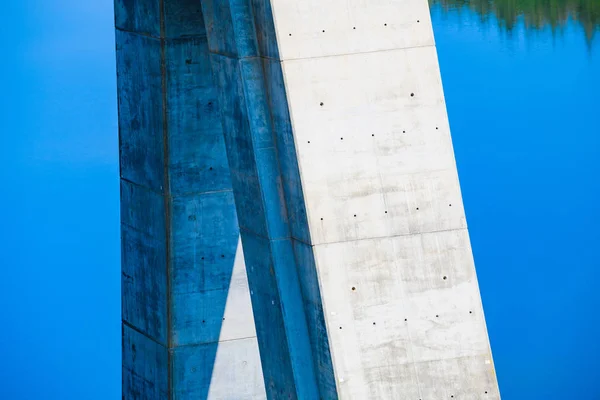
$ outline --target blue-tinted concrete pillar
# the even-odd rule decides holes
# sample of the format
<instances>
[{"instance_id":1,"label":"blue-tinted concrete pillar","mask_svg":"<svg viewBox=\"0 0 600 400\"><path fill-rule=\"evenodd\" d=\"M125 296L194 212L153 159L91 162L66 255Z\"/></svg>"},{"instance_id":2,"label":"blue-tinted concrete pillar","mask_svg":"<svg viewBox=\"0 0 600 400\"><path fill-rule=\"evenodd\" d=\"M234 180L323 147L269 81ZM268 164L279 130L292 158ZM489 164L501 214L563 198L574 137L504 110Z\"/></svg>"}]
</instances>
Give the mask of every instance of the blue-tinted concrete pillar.
<instances>
[{"instance_id":1,"label":"blue-tinted concrete pillar","mask_svg":"<svg viewBox=\"0 0 600 400\"><path fill-rule=\"evenodd\" d=\"M265 397L260 361L242 254L238 247L239 233L218 107L217 94L213 81L203 20L199 0L117 0L115 4L117 57L121 183L123 362L123 399L260 399Z\"/></svg>"},{"instance_id":2,"label":"blue-tinted concrete pillar","mask_svg":"<svg viewBox=\"0 0 600 400\"><path fill-rule=\"evenodd\" d=\"M314 260L311 249L297 161L274 30L270 1L222 0L202 0L212 64L216 82L220 90L220 101L225 139L246 262L267 394L270 399L336 399L337 395Z\"/></svg>"},{"instance_id":3,"label":"blue-tinted concrete pillar","mask_svg":"<svg viewBox=\"0 0 600 400\"><path fill-rule=\"evenodd\" d=\"M426 1L303 0L118 0L116 6L122 182L123 264L123 382L125 399L249 398L294 399L499 398L460 193L428 9ZM235 288L246 287L235 261L239 227L244 249L256 329L248 328L250 309ZM265 386L257 384L261 364ZM256 356L255 331L262 357Z\"/></svg>"}]
</instances>

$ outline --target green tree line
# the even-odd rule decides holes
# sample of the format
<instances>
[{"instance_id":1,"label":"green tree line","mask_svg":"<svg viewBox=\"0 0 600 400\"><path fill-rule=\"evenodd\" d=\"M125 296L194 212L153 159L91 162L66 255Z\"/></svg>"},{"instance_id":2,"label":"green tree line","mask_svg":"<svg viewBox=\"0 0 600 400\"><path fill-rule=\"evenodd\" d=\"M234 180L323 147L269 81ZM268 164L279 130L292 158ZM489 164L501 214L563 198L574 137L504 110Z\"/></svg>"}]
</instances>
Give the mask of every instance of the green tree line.
<instances>
[{"instance_id":1,"label":"green tree line","mask_svg":"<svg viewBox=\"0 0 600 400\"><path fill-rule=\"evenodd\" d=\"M467 7L484 18L492 14L496 16L500 24L510 31L517 24L519 17L523 18L526 27L530 28L539 29L549 26L555 31L564 25L569 18L579 21L583 27L588 40L590 43L595 33L600 27L600 0L429 0L430 6L440 5L445 10Z\"/></svg>"}]
</instances>

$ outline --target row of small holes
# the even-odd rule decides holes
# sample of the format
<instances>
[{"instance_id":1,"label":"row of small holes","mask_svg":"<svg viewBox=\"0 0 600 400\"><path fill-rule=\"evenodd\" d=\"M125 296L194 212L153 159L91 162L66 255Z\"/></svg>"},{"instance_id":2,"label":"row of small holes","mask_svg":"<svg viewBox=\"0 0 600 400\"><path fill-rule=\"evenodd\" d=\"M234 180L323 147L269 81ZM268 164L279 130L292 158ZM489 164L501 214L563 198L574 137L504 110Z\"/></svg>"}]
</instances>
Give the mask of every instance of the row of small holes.
<instances>
[{"instance_id":1,"label":"row of small holes","mask_svg":"<svg viewBox=\"0 0 600 400\"><path fill-rule=\"evenodd\" d=\"M384 26L388 27L386 26L388 26L387 23L384 23ZM322 29L322 33L324 33L327 31L323 30ZM356 28L354 25L353 30L356 30ZM420 20L417 20L417 23L420 23ZM292 36L292 33L289 33L289 36Z\"/></svg>"},{"instance_id":2,"label":"row of small holes","mask_svg":"<svg viewBox=\"0 0 600 400\"><path fill-rule=\"evenodd\" d=\"M375 134L371 134L372 137L375 137ZM402 133L406 133L405 129L404 131L403 129ZM312 141L307 141L308 144L312 143L310 142ZM437 130L440 128L436 127L436 131ZM343 137L341 137L340 140L343 140ZM212 170L212 166L210 169Z\"/></svg>"},{"instance_id":3,"label":"row of small holes","mask_svg":"<svg viewBox=\"0 0 600 400\"><path fill-rule=\"evenodd\" d=\"M416 209L417 211L421 209L418 206ZM387 210L383 212L386 214L389 212ZM325 219L322 217L319 219L322 221ZM353 214L354 217L357 217L357 214ZM453 204L449 204L449 207L453 206L451 205Z\"/></svg>"},{"instance_id":4,"label":"row of small holes","mask_svg":"<svg viewBox=\"0 0 600 400\"><path fill-rule=\"evenodd\" d=\"M221 254L221 258L225 258L225 255L223 254ZM201 260L205 260L205 257L201 257Z\"/></svg>"},{"instance_id":5,"label":"row of small holes","mask_svg":"<svg viewBox=\"0 0 600 400\"><path fill-rule=\"evenodd\" d=\"M222 319L224 322L225 318L225 317L223 317ZM205 320L202 320L202 323L205 323Z\"/></svg>"},{"instance_id":6,"label":"row of small holes","mask_svg":"<svg viewBox=\"0 0 600 400\"><path fill-rule=\"evenodd\" d=\"M437 318L439 318L439 314L434 316ZM409 320L406 318L403 320L406 322ZM371 323L375 326L376 324L376 322ZM472 311L469 311L469 314L472 314ZM341 325L339 328L340 329L342 329Z\"/></svg>"},{"instance_id":7,"label":"row of small holes","mask_svg":"<svg viewBox=\"0 0 600 400\"><path fill-rule=\"evenodd\" d=\"M488 394L488 391L483 392L486 394ZM449 396L452 398L454 398L454 395ZM421 400L423 399L418 399Z\"/></svg>"}]
</instances>

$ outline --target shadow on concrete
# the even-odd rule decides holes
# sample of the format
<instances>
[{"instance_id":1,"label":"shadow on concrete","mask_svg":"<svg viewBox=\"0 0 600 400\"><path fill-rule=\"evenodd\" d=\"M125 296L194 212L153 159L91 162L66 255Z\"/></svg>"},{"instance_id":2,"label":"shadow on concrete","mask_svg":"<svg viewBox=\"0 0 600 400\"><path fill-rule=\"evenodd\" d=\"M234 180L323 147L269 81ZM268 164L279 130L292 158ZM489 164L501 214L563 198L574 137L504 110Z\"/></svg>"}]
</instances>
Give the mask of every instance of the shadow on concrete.
<instances>
[{"instance_id":1,"label":"shadow on concrete","mask_svg":"<svg viewBox=\"0 0 600 400\"><path fill-rule=\"evenodd\" d=\"M199 0L117 0L115 4L120 140L122 245L123 399L205 398L225 396L253 399L265 397L251 306L239 243L239 232L217 101Z\"/></svg>"}]
</instances>

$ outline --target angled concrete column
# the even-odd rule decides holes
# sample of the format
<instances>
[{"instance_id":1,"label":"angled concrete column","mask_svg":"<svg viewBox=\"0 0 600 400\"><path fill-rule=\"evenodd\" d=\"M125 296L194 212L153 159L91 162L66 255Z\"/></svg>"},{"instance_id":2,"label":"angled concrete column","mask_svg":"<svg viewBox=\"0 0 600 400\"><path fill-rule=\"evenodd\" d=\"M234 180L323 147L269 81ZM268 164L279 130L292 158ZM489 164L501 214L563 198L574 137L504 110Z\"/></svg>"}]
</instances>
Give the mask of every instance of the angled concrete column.
<instances>
[{"instance_id":1,"label":"angled concrete column","mask_svg":"<svg viewBox=\"0 0 600 400\"><path fill-rule=\"evenodd\" d=\"M267 8L254 10L255 6L246 1L204 0L202 4L207 28L213 69L220 92L220 101L225 139L246 263L267 394L270 399L306 399L333 398L336 394L319 291L310 249L304 206L301 196L301 188L287 112L287 105L278 61L260 57L271 43L256 41L254 18L261 19L257 26L272 30L263 33L273 39L272 29L267 16Z\"/></svg>"},{"instance_id":2,"label":"angled concrete column","mask_svg":"<svg viewBox=\"0 0 600 400\"><path fill-rule=\"evenodd\" d=\"M427 1L289 0L202 0L213 69L219 86L225 139L246 261L268 398L331 399L496 399L500 398L494 371L460 191Z\"/></svg>"},{"instance_id":3,"label":"angled concrete column","mask_svg":"<svg viewBox=\"0 0 600 400\"><path fill-rule=\"evenodd\" d=\"M204 26L199 2L188 0L117 0L115 4L120 138L122 246L123 390L123 399L265 399L265 392L243 257L239 243L239 233L217 102L217 92L212 79Z\"/></svg>"}]
</instances>

